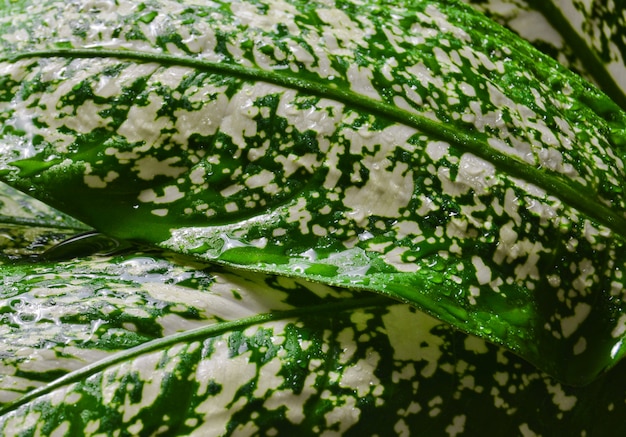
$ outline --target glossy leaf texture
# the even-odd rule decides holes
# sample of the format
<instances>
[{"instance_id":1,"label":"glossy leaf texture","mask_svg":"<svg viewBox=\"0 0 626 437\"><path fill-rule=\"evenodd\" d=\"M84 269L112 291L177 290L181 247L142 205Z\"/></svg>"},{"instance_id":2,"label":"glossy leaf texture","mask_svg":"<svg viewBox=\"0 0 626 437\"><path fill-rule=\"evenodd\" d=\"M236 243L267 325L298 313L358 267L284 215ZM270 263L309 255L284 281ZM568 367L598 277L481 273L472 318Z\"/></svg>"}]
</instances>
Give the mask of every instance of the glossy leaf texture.
<instances>
[{"instance_id":1,"label":"glossy leaf texture","mask_svg":"<svg viewBox=\"0 0 626 437\"><path fill-rule=\"evenodd\" d=\"M89 228L76 220L51 208L44 204L0 182L0 262L9 264L14 261L22 261L29 259L35 262L43 252L74 237L77 233L86 232Z\"/></svg>"},{"instance_id":2,"label":"glossy leaf texture","mask_svg":"<svg viewBox=\"0 0 626 437\"><path fill-rule=\"evenodd\" d=\"M180 257L155 251L106 257L93 257L53 263L3 264L0 269L5 282L0 295L0 352L2 356L0 378L0 428L5 435L95 436L100 435L233 435L420 435L426 429L431 436L477 435L492 427L511 435L611 435L624 430L624 363L585 388L566 387L504 349L462 333L408 305L368 293L353 292L299 280L254 273L235 272L209 265L193 264Z\"/></svg>"},{"instance_id":3,"label":"glossy leaf texture","mask_svg":"<svg viewBox=\"0 0 626 437\"><path fill-rule=\"evenodd\" d=\"M113 237L148 243L220 264L381 293L412 304L454 326L505 346L568 383L584 384L621 358L626 322L622 273L626 260L623 237L626 232L622 147L626 141L625 115L609 98L522 40L458 2L415 1L398 4L383 2L216 2L204 5L176 1L103 3L46 1L6 9L1 20L1 166L4 180Z\"/></svg>"},{"instance_id":4,"label":"glossy leaf texture","mask_svg":"<svg viewBox=\"0 0 626 437\"><path fill-rule=\"evenodd\" d=\"M571 0L552 1L522 0L468 0L464 2L472 5L515 32L543 51L555 57L560 63L573 69L597 85L623 108L626 108L626 41L623 36L626 25L626 3L621 0L607 2L598 0L587 1Z\"/></svg>"}]
</instances>

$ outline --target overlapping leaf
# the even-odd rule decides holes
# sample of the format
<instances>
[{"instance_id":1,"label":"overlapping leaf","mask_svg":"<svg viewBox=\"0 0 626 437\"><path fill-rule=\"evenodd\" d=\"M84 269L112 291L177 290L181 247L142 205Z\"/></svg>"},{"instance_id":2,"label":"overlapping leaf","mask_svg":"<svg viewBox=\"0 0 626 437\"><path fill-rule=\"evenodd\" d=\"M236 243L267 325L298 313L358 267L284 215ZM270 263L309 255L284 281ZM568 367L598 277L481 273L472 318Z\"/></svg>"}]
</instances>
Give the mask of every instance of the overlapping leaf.
<instances>
[{"instance_id":1,"label":"overlapping leaf","mask_svg":"<svg viewBox=\"0 0 626 437\"><path fill-rule=\"evenodd\" d=\"M300 281L256 273L240 274L156 252L56 262L0 265L0 274L20 288L3 287L0 296L0 339L2 362L0 381L0 428L5 435L207 435L410 435L477 435L494 426L502 433L526 435L609 435L622 429L625 412L623 364L585 388L566 387L505 350L463 334L405 304L366 293L356 293Z\"/></svg>"},{"instance_id":2,"label":"overlapping leaf","mask_svg":"<svg viewBox=\"0 0 626 437\"><path fill-rule=\"evenodd\" d=\"M562 64L568 66L599 86L617 103L626 109L626 40L623 36L626 25L626 3L619 1L606 2L598 0L588 1L569 0L565 1L509 0L468 0L465 2L471 4L506 26L545 52L555 57Z\"/></svg>"},{"instance_id":3,"label":"overlapping leaf","mask_svg":"<svg viewBox=\"0 0 626 437\"><path fill-rule=\"evenodd\" d=\"M609 98L489 20L456 2L413 1L397 5L382 2L319 4L312 2L219 2L203 5L172 1L117 4L46 1L6 10L0 26L2 37L2 164L4 179L110 235L154 244L216 262L382 293L411 303L460 328L505 345L568 383L585 383L621 357L624 331L622 272L626 261L622 236L626 231L623 160L625 115Z\"/></svg>"}]
</instances>

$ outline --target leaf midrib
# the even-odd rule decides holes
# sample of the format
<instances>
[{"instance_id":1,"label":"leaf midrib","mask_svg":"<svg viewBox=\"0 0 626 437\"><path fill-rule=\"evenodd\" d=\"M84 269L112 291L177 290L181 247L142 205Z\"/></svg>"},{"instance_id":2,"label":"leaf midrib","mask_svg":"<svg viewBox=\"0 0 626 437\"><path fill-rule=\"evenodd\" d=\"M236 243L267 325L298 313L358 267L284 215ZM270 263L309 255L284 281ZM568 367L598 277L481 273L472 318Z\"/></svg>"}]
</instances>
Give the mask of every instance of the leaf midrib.
<instances>
[{"instance_id":1,"label":"leaf midrib","mask_svg":"<svg viewBox=\"0 0 626 437\"><path fill-rule=\"evenodd\" d=\"M318 305L264 313L232 321L215 323L153 340L117 353L67 374L44 386L32 390L6 407L0 408L0 416L7 414L36 399L64 386L83 381L95 374L115 365L152 352L165 349L176 344L203 340L229 332L244 329L251 326L269 322L296 318L301 316L319 313L327 314L344 312L348 310L387 306L399 304L398 302L386 297L377 295L372 297L358 298L348 298Z\"/></svg>"},{"instance_id":2,"label":"leaf midrib","mask_svg":"<svg viewBox=\"0 0 626 437\"><path fill-rule=\"evenodd\" d=\"M487 144L468 133L457 130L442 123L418 114L414 114L387 103L358 94L350 90L285 74L280 71L271 71L234 64L220 63L172 55L93 48L95 49L59 49L41 50L19 53L9 58L0 58L0 62L14 62L21 59L49 57L76 58L114 58L156 63L163 65L172 65L183 66L201 70L234 75L253 80L260 80L288 88L306 91L325 98L331 98L346 105L360 108L383 116L389 119L434 136L492 163L497 168L537 186L573 207L598 223L605 226L621 237L626 239L626 218L592 197L582 184L571 180L565 181L556 175L552 175L510 156L490 148Z\"/></svg>"}]
</instances>

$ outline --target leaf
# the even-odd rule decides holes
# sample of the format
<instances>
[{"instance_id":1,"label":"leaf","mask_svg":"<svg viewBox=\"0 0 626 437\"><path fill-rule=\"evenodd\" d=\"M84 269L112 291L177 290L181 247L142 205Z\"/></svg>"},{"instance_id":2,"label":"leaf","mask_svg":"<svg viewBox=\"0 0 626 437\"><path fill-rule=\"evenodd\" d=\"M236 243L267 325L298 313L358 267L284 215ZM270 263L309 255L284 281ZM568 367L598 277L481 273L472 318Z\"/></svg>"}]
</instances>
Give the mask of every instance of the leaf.
<instances>
[{"instance_id":1,"label":"leaf","mask_svg":"<svg viewBox=\"0 0 626 437\"><path fill-rule=\"evenodd\" d=\"M623 236L626 229L622 148L625 142L625 115L607 96L473 10L455 2L414 1L401 6L384 3L322 5L314 2L216 3L205 5L163 1L134 5L37 2L24 13L9 9L2 21L3 134L1 160L4 180L115 238L150 243L213 262L381 293L412 304L461 329L503 345L569 384L587 383L622 357L624 329L622 272L625 262Z\"/></svg>"},{"instance_id":2,"label":"leaf","mask_svg":"<svg viewBox=\"0 0 626 437\"><path fill-rule=\"evenodd\" d=\"M623 364L583 389L564 386L503 349L457 331L411 307L382 297L256 273L237 273L203 264L190 265L179 257L153 252L108 258L95 257L52 264L0 265L2 276L18 285L20 290L2 287L0 302L0 344L2 359L0 428L4 434L19 435L151 435L308 435L410 435L428 430L429 435L477 435L489 426L509 435L613 435L624 430Z\"/></svg>"},{"instance_id":3,"label":"leaf","mask_svg":"<svg viewBox=\"0 0 626 437\"><path fill-rule=\"evenodd\" d=\"M599 1L584 2L573 0L555 2L551 1L519 0L470 0L465 2L472 5L515 32L543 51L558 59L561 64L568 66L595 83L617 103L626 109L626 42L623 37L623 30L626 26L625 3L619 1L610 3Z\"/></svg>"},{"instance_id":4,"label":"leaf","mask_svg":"<svg viewBox=\"0 0 626 437\"><path fill-rule=\"evenodd\" d=\"M0 246L2 250L0 254L0 259L8 262L26 257L38 257L44 250L62 242L73 236L76 232L88 230L85 225L63 214L4 184L0 184Z\"/></svg>"}]
</instances>

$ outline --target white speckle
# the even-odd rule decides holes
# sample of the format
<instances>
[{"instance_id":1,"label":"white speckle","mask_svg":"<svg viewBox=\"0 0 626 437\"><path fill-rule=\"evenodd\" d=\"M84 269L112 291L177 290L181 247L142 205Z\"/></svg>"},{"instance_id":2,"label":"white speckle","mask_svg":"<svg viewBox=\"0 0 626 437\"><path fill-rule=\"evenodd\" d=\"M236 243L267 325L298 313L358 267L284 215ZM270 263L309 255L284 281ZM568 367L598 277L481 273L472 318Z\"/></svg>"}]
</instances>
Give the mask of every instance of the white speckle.
<instances>
[{"instance_id":1,"label":"white speckle","mask_svg":"<svg viewBox=\"0 0 626 437\"><path fill-rule=\"evenodd\" d=\"M151 156L147 156L136 160L133 170L137 172L137 176L141 179L146 180L153 180L155 176L177 177L189 169L186 167L176 167L171 165L181 160L179 157L171 157L161 161Z\"/></svg>"},{"instance_id":2,"label":"white speckle","mask_svg":"<svg viewBox=\"0 0 626 437\"><path fill-rule=\"evenodd\" d=\"M579 327L582 322L587 318L591 311L591 306L588 304L583 302L579 302L574 309L574 315L567 317L562 318L560 322L562 335L566 338L570 337Z\"/></svg>"},{"instance_id":3,"label":"white speckle","mask_svg":"<svg viewBox=\"0 0 626 437\"><path fill-rule=\"evenodd\" d=\"M415 272L420 270L420 265L412 262L407 262L402 259L403 254L409 249L405 247L394 247L390 252L383 254L383 259L389 264L395 267L398 271L403 272Z\"/></svg>"},{"instance_id":4,"label":"white speckle","mask_svg":"<svg viewBox=\"0 0 626 437\"><path fill-rule=\"evenodd\" d=\"M522 437L541 437L529 428L528 424L524 423L519 426L520 434L521 432Z\"/></svg>"},{"instance_id":5,"label":"white speckle","mask_svg":"<svg viewBox=\"0 0 626 437\"><path fill-rule=\"evenodd\" d=\"M338 425L338 433L332 432L325 432L319 435L322 437L329 437L337 435L342 435L345 431L358 422L361 410L356 405L356 401L354 397L345 397L345 401L342 405L338 405L332 410L326 413L324 416L326 423L329 428Z\"/></svg>"},{"instance_id":6,"label":"white speckle","mask_svg":"<svg viewBox=\"0 0 626 437\"><path fill-rule=\"evenodd\" d=\"M227 187L220 191L220 195L223 197L229 197L235 194L246 188L243 186L238 184L234 184L228 187Z\"/></svg>"},{"instance_id":7,"label":"white speckle","mask_svg":"<svg viewBox=\"0 0 626 437\"><path fill-rule=\"evenodd\" d=\"M476 256L472 256L472 263L476 270L476 277L479 284L482 285L489 283L491 280L492 274L491 270L484 262L481 257Z\"/></svg>"},{"instance_id":8,"label":"white speckle","mask_svg":"<svg viewBox=\"0 0 626 437\"><path fill-rule=\"evenodd\" d=\"M450 147L448 143L441 141L432 141L427 144L426 148L426 152L433 162L437 162L442 158L448 155L449 147Z\"/></svg>"},{"instance_id":9,"label":"white speckle","mask_svg":"<svg viewBox=\"0 0 626 437\"><path fill-rule=\"evenodd\" d=\"M224 207L227 212L235 212L239 210L239 208L236 202L230 202L226 204L225 203Z\"/></svg>"},{"instance_id":10,"label":"white speckle","mask_svg":"<svg viewBox=\"0 0 626 437\"><path fill-rule=\"evenodd\" d=\"M464 346L465 350L470 351L476 354L483 354L489 352L485 341L477 337L468 334L464 342Z\"/></svg>"},{"instance_id":11,"label":"white speckle","mask_svg":"<svg viewBox=\"0 0 626 437\"><path fill-rule=\"evenodd\" d=\"M350 214L360 224L371 215L376 215L384 217L397 217L401 215L400 209L407 206L413 194L414 186L412 170L407 171L408 165L399 161L391 172L381 166L370 168L370 176L364 187L351 186L345 190L344 205L352 210Z\"/></svg>"},{"instance_id":12,"label":"white speckle","mask_svg":"<svg viewBox=\"0 0 626 437\"><path fill-rule=\"evenodd\" d=\"M547 382L546 386L548 393L552 394L552 400L555 405L562 411L570 411L575 405L577 401L576 396L569 396L563 391L562 386L557 382L554 386Z\"/></svg>"},{"instance_id":13,"label":"white speckle","mask_svg":"<svg viewBox=\"0 0 626 437\"><path fill-rule=\"evenodd\" d=\"M585 338L584 337L580 337L576 344L574 345L573 350L574 355L579 355L585 352L587 346L587 342Z\"/></svg>"},{"instance_id":14,"label":"white speckle","mask_svg":"<svg viewBox=\"0 0 626 437\"><path fill-rule=\"evenodd\" d=\"M360 360L356 363L349 366L344 369L339 385L340 387L347 388L351 390L356 390L358 396L363 397L369 394L371 390L380 385L380 381L375 375L376 370L381 356L376 352L372 350L368 350L366 358Z\"/></svg>"},{"instance_id":15,"label":"white speckle","mask_svg":"<svg viewBox=\"0 0 626 437\"><path fill-rule=\"evenodd\" d=\"M245 184L250 188L255 189L253 188L263 187L263 191L269 194L274 194L278 193L279 189L278 185L275 183L271 183L274 179L274 175L271 171L263 170L259 173L251 176L246 179Z\"/></svg>"},{"instance_id":16,"label":"white speckle","mask_svg":"<svg viewBox=\"0 0 626 437\"><path fill-rule=\"evenodd\" d=\"M105 177L103 178L97 175L85 174L84 179L85 184L90 188L106 188L109 182L111 182L119 177L118 173L114 171L109 171Z\"/></svg>"},{"instance_id":17,"label":"white speckle","mask_svg":"<svg viewBox=\"0 0 626 437\"><path fill-rule=\"evenodd\" d=\"M292 205L288 210L288 214L287 219L289 223L299 222L299 230L303 235L307 235L309 232L308 223L312 218L311 214L307 208L307 203L306 198L300 197L296 204Z\"/></svg>"},{"instance_id":18,"label":"white speckle","mask_svg":"<svg viewBox=\"0 0 626 437\"><path fill-rule=\"evenodd\" d=\"M372 77L372 73L371 69L359 65L355 63L351 63L346 72L347 77L352 89L356 92L364 95L376 100L380 100L380 96L371 82Z\"/></svg>"},{"instance_id":19,"label":"white speckle","mask_svg":"<svg viewBox=\"0 0 626 437\"><path fill-rule=\"evenodd\" d=\"M387 331L391 345L394 351L394 359L404 361L426 361L426 365L421 371L421 375L426 378L432 377L436 372L442 352L441 348L444 342L442 337L430 333L433 327L441 323L435 319L422 313L411 312L407 305L395 305L390 308L388 313L383 316L383 322ZM420 328L408 331L405 328L412 319L415 326Z\"/></svg>"},{"instance_id":20,"label":"white speckle","mask_svg":"<svg viewBox=\"0 0 626 437\"><path fill-rule=\"evenodd\" d=\"M172 185L174 186L168 186L163 189L163 196L157 196L156 192L152 189L143 190L138 196L138 200L145 203L149 203L149 202L157 204L171 203L184 197L184 193L180 192L179 187Z\"/></svg>"},{"instance_id":21,"label":"white speckle","mask_svg":"<svg viewBox=\"0 0 626 437\"><path fill-rule=\"evenodd\" d=\"M463 433L465 429L466 416L463 415L453 417L453 421L445 430L450 437L455 437L458 435Z\"/></svg>"},{"instance_id":22,"label":"white speckle","mask_svg":"<svg viewBox=\"0 0 626 437\"><path fill-rule=\"evenodd\" d=\"M611 333L612 337L614 338L618 338L622 336L626 331L626 314L622 314L616 323L614 328Z\"/></svg>"},{"instance_id":23,"label":"white speckle","mask_svg":"<svg viewBox=\"0 0 626 437\"><path fill-rule=\"evenodd\" d=\"M496 182L495 175L495 166L487 161L470 153L466 153L461 156L459 164L456 182L468 186L478 194L483 194L489 190Z\"/></svg>"}]
</instances>

